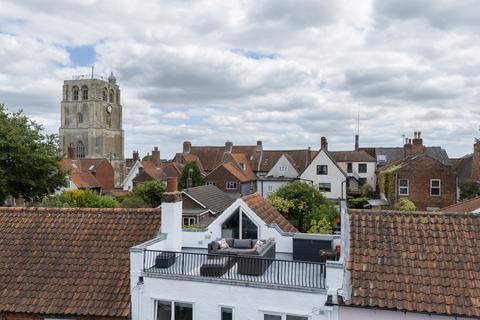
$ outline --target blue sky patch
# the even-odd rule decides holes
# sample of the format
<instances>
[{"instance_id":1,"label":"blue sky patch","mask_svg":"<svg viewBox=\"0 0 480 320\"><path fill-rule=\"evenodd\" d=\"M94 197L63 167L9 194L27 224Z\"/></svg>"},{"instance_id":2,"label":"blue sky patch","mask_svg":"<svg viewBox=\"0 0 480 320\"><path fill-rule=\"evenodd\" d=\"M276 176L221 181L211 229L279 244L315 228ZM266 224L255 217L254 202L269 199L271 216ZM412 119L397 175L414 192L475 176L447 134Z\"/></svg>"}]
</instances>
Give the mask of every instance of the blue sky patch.
<instances>
[{"instance_id":1,"label":"blue sky patch","mask_svg":"<svg viewBox=\"0 0 480 320\"><path fill-rule=\"evenodd\" d=\"M248 58L256 60L271 59L271 60L276 59L280 56L279 55L275 53L267 53L258 51L254 51L241 49L232 49L231 51L237 54L242 55Z\"/></svg>"},{"instance_id":2,"label":"blue sky patch","mask_svg":"<svg viewBox=\"0 0 480 320\"><path fill-rule=\"evenodd\" d=\"M77 66L91 66L95 61L96 55L95 50L93 45L87 45L85 46L71 47L67 47L67 50L70 56L70 58L73 64Z\"/></svg>"}]
</instances>

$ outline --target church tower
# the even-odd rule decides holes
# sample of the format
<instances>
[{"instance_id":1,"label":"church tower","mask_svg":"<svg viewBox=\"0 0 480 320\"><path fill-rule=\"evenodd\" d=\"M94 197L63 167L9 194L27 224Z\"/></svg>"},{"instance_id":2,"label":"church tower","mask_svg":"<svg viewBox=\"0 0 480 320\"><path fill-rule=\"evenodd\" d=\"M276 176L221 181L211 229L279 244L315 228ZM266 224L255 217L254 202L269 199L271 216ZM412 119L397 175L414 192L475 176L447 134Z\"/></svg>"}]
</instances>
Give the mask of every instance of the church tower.
<instances>
[{"instance_id":1,"label":"church tower","mask_svg":"<svg viewBox=\"0 0 480 320\"><path fill-rule=\"evenodd\" d=\"M122 109L120 97L120 89L112 72L107 81L92 77L93 78L78 77L73 80L65 80L63 87L63 98L61 104L61 126L59 131L60 145L64 157L79 159L84 159L104 158L110 161L115 170L115 186L119 187L125 176L124 143L124 133L122 127Z\"/></svg>"}]
</instances>

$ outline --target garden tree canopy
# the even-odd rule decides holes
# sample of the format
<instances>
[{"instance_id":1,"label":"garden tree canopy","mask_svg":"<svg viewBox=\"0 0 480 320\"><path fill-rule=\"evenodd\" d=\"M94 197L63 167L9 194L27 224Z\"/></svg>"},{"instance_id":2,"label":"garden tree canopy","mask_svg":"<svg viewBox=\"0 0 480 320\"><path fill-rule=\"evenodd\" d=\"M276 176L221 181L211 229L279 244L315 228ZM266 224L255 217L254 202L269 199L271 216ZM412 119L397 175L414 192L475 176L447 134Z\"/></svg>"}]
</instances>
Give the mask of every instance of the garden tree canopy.
<instances>
[{"instance_id":1,"label":"garden tree canopy","mask_svg":"<svg viewBox=\"0 0 480 320\"><path fill-rule=\"evenodd\" d=\"M329 230L333 229L335 222L335 218L339 215L332 202L328 201L322 193L310 184L296 181L283 186L267 197L267 201L270 203L291 222L298 229L303 232L308 231L313 227L316 226L312 231L317 230ZM318 229L318 221L322 219L321 223L322 227Z\"/></svg>"},{"instance_id":2,"label":"garden tree canopy","mask_svg":"<svg viewBox=\"0 0 480 320\"><path fill-rule=\"evenodd\" d=\"M97 193L91 190L67 190L50 198L45 197L42 202L42 206L49 207L60 207L83 208L114 208L119 207L118 202L114 199L110 197L97 195Z\"/></svg>"},{"instance_id":3,"label":"garden tree canopy","mask_svg":"<svg viewBox=\"0 0 480 320\"><path fill-rule=\"evenodd\" d=\"M395 210L402 211L416 211L416 207L414 203L413 202L406 198L402 198L394 205L393 209Z\"/></svg>"},{"instance_id":4,"label":"garden tree canopy","mask_svg":"<svg viewBox=\"0 0 480 320\"><path fill-rule=\"evenodd\" d=\"M153 180L151 181L147 181L135 186L131 196L138 196L151 207L154 208L160 206L161 202L162 195L165 191L165 185L159 181Z\"/></svg>"},{"instance_id":5,"label":"garden tree canopy","mask_svg":"<svg viewBox=\"0 0 480 320\"><path fill-rule=\"evenodd\" d=\"M465 180L460 186L460 196L461 200L469 199L474 198L480 195L480 185L477 181L473 180Z\"/></svg>"},{"instance_id":6,"label":"garden tree canopy","mask_svg":"<svg viewBox=\"0 0 480 320\"><path fill-rule=\"evenodd\" d=\"M28 201L40 200L44 196L52 192L57 188L66 185L66 174L60 167L60 160L57 140L55 135L44 134L42 126L31 120L20 111L16 113L8 113L4 105L0 103L0 204L3 204L6 199L11 196L15 198L21 197Z\"/></svg>"},{"instance_id":7,"label":"garden tree canopy","mask_svg":"<svg viewBox=\"0 0 480 320\"><path fill-rule=\"evenodd\" d=\"M182 171L179 184L181 189L183 189L187 188L187 182L189 171L192 170L191 173L192 183L192 187L200 186L204 184L203 182L201 173L195 161L189 161L191 162L187 162Z\"/></svg>"}]
</instances>

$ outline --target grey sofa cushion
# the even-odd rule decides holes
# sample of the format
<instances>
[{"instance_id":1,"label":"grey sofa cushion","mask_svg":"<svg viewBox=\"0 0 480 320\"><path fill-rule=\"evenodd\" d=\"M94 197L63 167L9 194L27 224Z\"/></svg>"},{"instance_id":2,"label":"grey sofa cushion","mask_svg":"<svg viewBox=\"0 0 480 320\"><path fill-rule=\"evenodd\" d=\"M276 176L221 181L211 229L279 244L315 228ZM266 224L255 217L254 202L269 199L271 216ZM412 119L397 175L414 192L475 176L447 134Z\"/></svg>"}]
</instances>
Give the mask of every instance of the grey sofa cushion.
<instances>
[{"instance_id":1,"label":"grey sofa cushion","mask_svg":"<svg viewBox=\"0 0 480 320\"><path fill-rule=\"evenodd\" d=\"M235 239L233 243L233 247L237 249L250 249L252 248L251 243L252 245L252 241L249 239L239 240L241 239Z\"/></svg>"}]
</instances>

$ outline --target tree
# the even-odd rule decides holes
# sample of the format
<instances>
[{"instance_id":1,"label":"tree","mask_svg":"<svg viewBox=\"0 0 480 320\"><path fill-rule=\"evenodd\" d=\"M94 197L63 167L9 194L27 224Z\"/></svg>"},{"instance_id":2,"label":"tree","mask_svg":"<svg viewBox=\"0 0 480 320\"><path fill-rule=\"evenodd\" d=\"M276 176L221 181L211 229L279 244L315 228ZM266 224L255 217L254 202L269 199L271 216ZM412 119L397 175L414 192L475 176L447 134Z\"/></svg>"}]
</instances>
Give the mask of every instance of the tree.
<instances>
[{"instance_id":1,"label":"tree","mask_svg":"<svg viewBox=\"0 0 480 320\"><path fill-rule=\"evenodd\" d=\"M416 211L416 207L414 203L413 202L406 198L402 198L394 205L393 209L395 210L402 211Z\"/></svg>"},{"instance_id":2,"label":"tree","mask_svg":"<svg viewBox=\"0 0 480 320\"><path fill-rule=\"evenodd\" d=\"M473 180L469 179L471 180L467 180L460 185L460 197L462 200L469 199L476 197L480 195L480 185L477 181Z\"/></svg>"},{"instance_id":3,"label":"tree","mask_svg":"<svg viewBox=\"0 0 480 320\"><path fill-rule=\"evenodd\" d=\"M267 201L270 203L291 222L295 227L301 231L309 230L313 221L317 221L323 218L333 225L338 213L332 202L328 201L320 191L311 185L303 182L296 181L283 186L267 197ZM279 201L279 198L284 199Z\"/></svg>"},{"instance_id":4,"label":"tree","mask_svg":"<svg viewBox=\"0 0 480 320\"><path fill-rule=\"evenodd\" d=\"M201 173L195 161L191 161L186 163L182 171L179 184L181 189L183 189L187 188L187 181L189 174L189 172L191 169L192 187L194 187L204 185Z\"/></svg>"},{"instance_id":5,"label":"tree","mask_svg":"<svg viewBox=\"0 0 480 320\"><path fill-rule=\"evenodd\" d=\"M135 194L132 193L125 197L124 197L120 204L121 208L147 208L151 206L139 196Z\"/></svg>"},{"instance_id":6,"label":"tree","mask_svg":"<svg viewBox=\"0 0 480 320\"><path fill-rule=\"evenodd\" d=\"M155 208L160 206L162 196L165 191L165 185L159 181L154 180L150 181L144 182L136 186L133 191L133 194L139 197L144 201L151 207Z\"/></svg>"},{"instance_id":7,"label":"tree","mask_svg":"<svg viewBox=\"0 0 480 320\"><path fill-rule=\"evenodd\" d=\"M67 190L50 198L46 197L42 200L42 206L49 207L61 207L84 208L115 208L120 206L117 201L111 197L98 195L97 193L91 190Z\"/></svg>"},{"instance_id":8,"label":"tree","mask_svg":"<svg viewBox=\"0 0 480 320\"><path fill-rule=\"evenodd\" d=\"M41 200L44 196L51 193L56 189L62 186L66 186L66 174L60 167L59 149L56 135L44 134L42 126L31 120L20 111L16 113L7 113L6 108L0 103L0 205L9 197L23 198L27 201Z\"/></svg>"}]
</instances>

